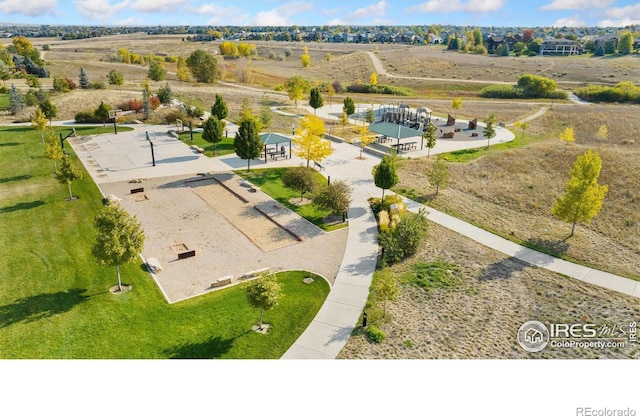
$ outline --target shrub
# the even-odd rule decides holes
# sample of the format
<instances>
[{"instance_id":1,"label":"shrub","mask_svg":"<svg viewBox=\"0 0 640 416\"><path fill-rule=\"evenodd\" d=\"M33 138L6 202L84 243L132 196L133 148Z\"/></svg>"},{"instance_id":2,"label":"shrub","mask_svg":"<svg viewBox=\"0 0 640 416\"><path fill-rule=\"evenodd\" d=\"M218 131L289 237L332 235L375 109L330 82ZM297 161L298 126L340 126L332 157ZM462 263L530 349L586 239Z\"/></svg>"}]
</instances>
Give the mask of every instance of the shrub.
<instances>
[{"instance_id":1,"label":"shrub","mask_svg":"<svg viewBox=\"0 0 640 416\"><path fill-rule=\"evenodd\" d=\"M156 109L160 106L161 102L158 96L153 96L149 98L149 103L151 107L151 109L155 110Z\"/></svg>"},{"instance_id":2,"label":"shrub","mask_svg":"<svg viewBox=\"0 0 640 416\"><path fill-rule=\"evenodd\" d=\"M290 48L285 48L283 52L285 56L286 57L290 57L292 54L292 52Z\"/></svg>"},{"instance_id":3,"label":"shrub","mask_svg":"<svg viewBox=\"0 0 640 416\"><path fill-rule=\"evenodd\" d=\"M182 115L182 114L179 110L175 109L174 110L165 115L165 120L166 124L173 124L175 123L177 119L181 119Z\"/></svg>"},{"instance_id":4,"label":"shrub","mask_svg":"<svg viewBox=\"0 0 640 416\"><path fill-rule=\"evenodd\" d=\"M359 93L378 94L396 95L403 96L410 96L415 95L415 91L409 88L405 87L394 86L378 84L371 84L355 83L357 84L352 84L347 87L347 92Z\"/></svg>"},{"instance_id":5,"label":"shrub","mask_svg":"<svg viewBox=\"0 0 640 416\"><path fill-rule=\"evenodd\" d=\"M595 56L601 57L605 55L605 50L603 46L600 46L595 50L594 55Z\"/></svg>"},{"instance_id":6,"label":"shrub","mask_svg":"<svg viewBox=\"0 0 640 416\"><path fill-rule=\"evenodd\" d=\"M142 110L143 106L143 104L141 100L134 99L125 102L120 105L120 108L124 111L133 111L137 113L138 113Z\"/></svg>"},{"instance_id":7,"label":"shrub","mask_svg":"<svg viewBox=\"0 0 640 416\"><path fill-rule=\"evenodd\" d=\"M71 91L77 89L77 84L72 80L68 78L65 78L65 80L67 83Z\"/></svg>"},{"instance_id":8,"label":"shrub","mask_svg":"<svg viewBox=\"0 0 640 416\"><path fill-rule=\"evenodd\" d=\"M54 78L53 85L53 87L54 91L59 92L67 92L71 91L71 89L66 79L62 78Z\"/></svg>"},{"instance_id":9,"label":"shrub","mask_svg":"<svg viewBox=\"0 0 640 416\"><path fill-rule=\"evenodd\" d=\"M383 254L382 259L384 263L389 264L397 263L415 254L427 232L428 226L425 212L422 208L417 214L407 213L401 217L400 222L394 221L397 225L389 231L379 235L380 241L383 248Z\"/></svg>"},{"instance_id":10,"label":"shrub","mask_svg":"<svg viewBox=\"0 0 640 416\"><path fill-rule=\"evenodd\" d=\"M491 85L482 89L480 93L481 97L488 98L513 99L518 98L523 98L523 92L522 90L511 85Z\"/></svg>"},{"instance_id":11,"label":"shrub","mask_svg":"<svg viewBox=\"0 0 640 416\"><path fill-rule=\"evenodd\" d=\"M89 87L91 89L106 89L106 84L103 82L100 81L90 82Z\"/></svg>"},{"instance_id":12,"label":"shrub","mask_svg":"<svg viewBox=\"0 0 640 416\"><path fill-rule=\"evenodd\" d=\"M342 82L335 80L332 84L333 87L335 92L339 94L344 92L344 88L341 83Z\"/></svg>"},{"instance_id":13,"label":"shrub","mask_svg":"<svg viewBox=\"0 0 640 416\"><path fill-rule=\"evenodd\" d=\"M371 207L374 213L377 214L383 211L389 211L391 205L396 204L402 204L404 207L403 201L401 197L397 195L386 195L383 202L380 198L373 198L371 201Z\"/></svg>"},{"instance_id":14,"label":"shrub","mask_svg":"<svg viewBox=\"0 0 640 416\"><path fill-rule=\"evenodd\" d=\"M95 116L94 112L89 110L86 110L76 113L75 118L75 122L78 123L98 123L102 120L98 120Z\"/></svg>"},{"instance_id":15,"label":"shrub","mask_svg":"<svg viewBox=\"0 0 640 416\"><path fill-rule=\"evenodd\" d=\"M622 82L611 87L607 86L593 85L587 87L579 88L574 91L576 95L583 99L590 101L599 102L640 103L640 88L629 82Z\"/></svg>"},{"instance_id":16,"label":"shrub","mask_svg":"<svg viewBox=\"0 0 640 416\"><path fill-rule=\"evenodd\" d=\"M390 220L389 216L388 211L380 211L378 215L378 219L379 229L380 232L384 232L389 231L390 227Z\"/></svg>"},{"instance_id":17,"label":"shrub","mask_svg":"<svg viewBox=\"0 0 640 416\"><path fill-rule=\"evenodd\" d=\"M367 337L371 342L376 343L380 343L386 339L386 334L381 330L376 327L376 326L371 325L366 328L365 333Z\"/></svg>"}]
</instances>

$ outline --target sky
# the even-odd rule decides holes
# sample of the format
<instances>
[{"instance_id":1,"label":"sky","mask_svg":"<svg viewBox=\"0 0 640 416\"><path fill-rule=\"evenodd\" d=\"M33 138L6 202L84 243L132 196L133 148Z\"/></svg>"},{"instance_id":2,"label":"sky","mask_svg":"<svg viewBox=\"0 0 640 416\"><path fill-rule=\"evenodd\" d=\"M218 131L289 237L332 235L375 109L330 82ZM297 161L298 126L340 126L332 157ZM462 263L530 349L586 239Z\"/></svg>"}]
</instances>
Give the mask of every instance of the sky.
<instances>
[{"instance_id":1,"label":"sky","mask_svg":"<svg viewBox=\"0 0 640 416\"><path fill-rule=\"evenodd\" d=\"M337 0L230 0L224 1L152 0L0 0L0 23L10 23L60 25L106 25L177 26L181 25L198 26L202 25L225 26L287 26L291 25L308 26L331 25L428 25L435 24L467 26L507 26L524 27L547 26L563 27L598 26L626 26L640 23L640 3L633 0L543 0L539 1L521 0Z\"/></svg>"}]
</instances>

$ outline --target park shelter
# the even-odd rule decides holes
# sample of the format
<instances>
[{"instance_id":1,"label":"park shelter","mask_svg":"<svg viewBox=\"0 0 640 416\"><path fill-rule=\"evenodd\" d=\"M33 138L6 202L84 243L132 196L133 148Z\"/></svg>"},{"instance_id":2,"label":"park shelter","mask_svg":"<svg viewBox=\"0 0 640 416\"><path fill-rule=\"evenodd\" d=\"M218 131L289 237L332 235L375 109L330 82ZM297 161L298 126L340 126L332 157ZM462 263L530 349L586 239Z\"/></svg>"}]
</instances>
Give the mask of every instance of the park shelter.
<instances>
[{"instance_id":1,"label":"park shelter","mask_svg":"<svg viewBox=\"0 0 640 416\"><path fill-rule=\"evenodd\" d=\"M292 152L292 138L278 133L262 133L259 135L263 144L263 149L265 163L267 163L267 156L271 156L272 159L277 159L277 157L282 157L287 158L285 145L288 143L289 151L288 158L291 158Z\"/></svg>"},{"instance_id":2,"label":"park shelter","mask_svg":"<svg viewBox=\"0 0 640 416\"><path fill-rule=\"evenodd\" d=\"M396 139L398 147L400 145L400 141L406 139L416 137L421 137L421 151L423 148L423 144L424 140L422 131L404 126L400 124L385 122L377 122L369 125L369 130L375 133L383 135L387 137Z\"/></svg>"}]
</instances>

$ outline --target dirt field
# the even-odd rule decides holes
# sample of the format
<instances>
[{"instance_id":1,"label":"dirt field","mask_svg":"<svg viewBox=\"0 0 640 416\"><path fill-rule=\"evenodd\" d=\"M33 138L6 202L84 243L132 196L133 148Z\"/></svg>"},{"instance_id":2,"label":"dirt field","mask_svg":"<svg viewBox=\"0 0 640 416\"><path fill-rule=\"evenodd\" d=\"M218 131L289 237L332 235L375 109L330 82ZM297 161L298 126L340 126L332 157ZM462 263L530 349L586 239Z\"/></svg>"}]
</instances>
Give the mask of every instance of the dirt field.
<instances>
[{"instance_id":1,"label":"dirt field","mask_svg":"<svg viewBox=\"0 0 640 416\"><path fill-rule=\"evenodd\" d=\"M408 262L392 267L393 274L401 278L415 262L445 260L457 266L463 277L462 287L452 291L433 289L428 292L416 285L402 285L398 301L387 304L388 322L378 326L387 334L387 339L379 345L367 341L361 330L348 341L338 358L348 359L501 359L556 358L638 358L638 351L624 348L594 349L547 347L539 353L527 353L516 342L517 329L528 320L537 320L544 323L594 323L599 329L603 324L620 326L639 319L640 309L636 299L557 275L539 268L531 267L500 254L439 226L431 224L428 238L419 254Z\"/></svg>"}]
</instances>

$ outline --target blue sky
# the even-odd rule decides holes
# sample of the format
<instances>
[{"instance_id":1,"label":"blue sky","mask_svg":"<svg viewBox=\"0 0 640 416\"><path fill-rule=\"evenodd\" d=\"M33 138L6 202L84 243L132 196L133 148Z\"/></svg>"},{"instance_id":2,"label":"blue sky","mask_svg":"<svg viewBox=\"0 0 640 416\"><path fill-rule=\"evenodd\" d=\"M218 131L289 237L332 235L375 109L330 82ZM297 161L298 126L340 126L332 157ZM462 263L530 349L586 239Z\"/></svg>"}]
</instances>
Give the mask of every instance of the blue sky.
<instances>
[{"instance_id":1,"label":"blue sky","mask_svg":"<svg viewBox=\"0 0 640 416\"><path fill-rule=\"evenodd\" d=\"M85 25L168 25L272 26L287 25L410 25L448 24L471 26L621 26L640 24L640 3L632 0L543 0L539 1L519 0L402 0L234 0L221 1L156 0L0 0L0 23L11 23Z\"/></svg>"}]
</instances>

